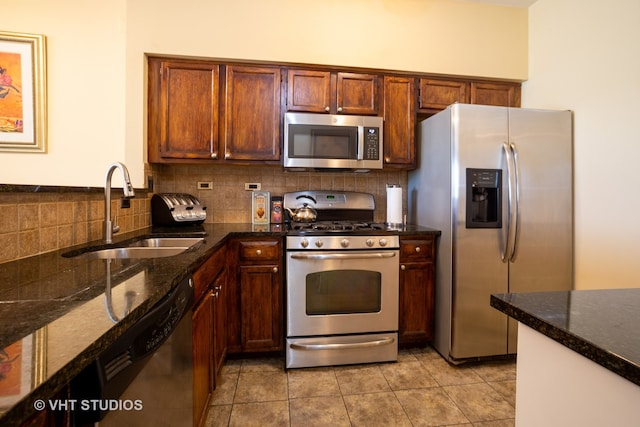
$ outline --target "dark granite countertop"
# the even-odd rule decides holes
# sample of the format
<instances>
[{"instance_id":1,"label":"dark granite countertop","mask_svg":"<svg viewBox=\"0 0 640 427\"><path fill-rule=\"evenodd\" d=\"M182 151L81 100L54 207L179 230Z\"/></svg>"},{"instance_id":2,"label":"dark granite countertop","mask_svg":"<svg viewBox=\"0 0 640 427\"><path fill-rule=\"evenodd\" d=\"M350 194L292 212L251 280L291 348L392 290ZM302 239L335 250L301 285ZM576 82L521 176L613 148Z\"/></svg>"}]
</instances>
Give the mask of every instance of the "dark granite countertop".
<instances>
[{"instance_id":1,"label":"dark granite countertop","mask_svg":"<svg viewBox=\"0 0 640 427\"><path fill-rule=\"evenodd\" d=\"M583 290L529 293L496 294L491 296L490 305L524 324L634 383L640 386L640 289L612 289L610 290Z\"/></svg>"},{"instance_id":2,"label":"dark granite countertop","mask_svg":"<svg viewBox=\"0 0 640 427\"><path fill-rule=\"evenodd\" d=\"M185 253L171 257L151 259L82 259L66 257L62 254L81 252L89 248L104 246L100 241L15 261L0 264L0 350L0 375L12 376L19 381L15 389L4 390L0 380L0 425L18 425L34 413L34 402L38 399L50 399L99 354L140 318L175 286L191 274L231 237L284 236L283 225L255 226L251 224L204 224L196 228L147 229L114 237L114 244L146 236L180 236L205 235L204 241ZM105 286L108 279L111 283L113 304L116 315L125 311L125 298L131 304L130 295L135 295L128 314L115 324L105 310ZM414 226L389 232L411 235L439 235L440 231Z\"/></svg>"}]
</instances>

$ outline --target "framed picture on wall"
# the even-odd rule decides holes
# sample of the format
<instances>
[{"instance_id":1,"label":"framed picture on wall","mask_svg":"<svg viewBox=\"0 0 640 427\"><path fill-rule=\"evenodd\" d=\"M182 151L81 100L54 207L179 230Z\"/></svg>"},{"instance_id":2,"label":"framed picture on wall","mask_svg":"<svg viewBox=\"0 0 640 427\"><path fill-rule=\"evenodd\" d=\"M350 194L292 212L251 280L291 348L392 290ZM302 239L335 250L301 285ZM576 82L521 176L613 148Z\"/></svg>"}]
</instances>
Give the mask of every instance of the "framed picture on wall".
<instances>
[{"instance_id":1,"label":"framed picture on wall","mask_svg":"<svg viewBox=\"0 0 640 427\"><path fill-rule=\"evenodd\" d=\"M0 151L35 152L45 153L47 149L46 90L46 36L18 33L0 32Z\"/></svg>"}]
</instances>

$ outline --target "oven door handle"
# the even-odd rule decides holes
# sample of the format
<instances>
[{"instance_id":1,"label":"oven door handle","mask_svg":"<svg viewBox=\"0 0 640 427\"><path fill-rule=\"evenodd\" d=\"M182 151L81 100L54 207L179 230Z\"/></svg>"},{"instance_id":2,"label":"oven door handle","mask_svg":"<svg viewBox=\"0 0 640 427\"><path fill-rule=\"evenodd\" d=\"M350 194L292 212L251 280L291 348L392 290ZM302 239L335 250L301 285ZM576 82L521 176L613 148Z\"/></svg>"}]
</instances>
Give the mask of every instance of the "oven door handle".
<instances>
[{"instance_id":1,"label":"oven door handle","mask_svg":"<svg viewBox=\"0 0 640 427\"><path fill-rule=\"evenodd\" d=\"M317 344L306 344L294 343L290 344L290 347L295 350L333 350L354 349L374 347L393 344L395 340L394 338L383 338L377 340L354 343L339 343Z\"/></svg>"},{"instance_id":2,"label":"oven door handle","mask_svg":"<svg viewBox=\"0 0 640 427\"><path fill-rule=\"evenodd\" d=\"M374 253L333 253L329 254L307 253L297 253L291 254L291 259L308 260L320 260L343 259L369 259L392 258L396 256L395 252L378 252Z\"/></svg>"}]
</instances>

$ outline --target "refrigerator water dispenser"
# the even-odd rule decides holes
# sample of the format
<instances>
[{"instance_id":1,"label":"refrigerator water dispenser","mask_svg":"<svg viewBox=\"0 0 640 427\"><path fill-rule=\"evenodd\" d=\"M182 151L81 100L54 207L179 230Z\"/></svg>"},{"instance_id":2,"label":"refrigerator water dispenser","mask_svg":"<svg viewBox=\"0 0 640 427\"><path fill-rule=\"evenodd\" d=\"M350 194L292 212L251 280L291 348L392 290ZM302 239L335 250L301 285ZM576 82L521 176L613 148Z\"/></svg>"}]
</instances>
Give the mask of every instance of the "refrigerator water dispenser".
<instances>
[{"instance_id":1,"label":"refrigerator water dispenser","mask_svg":"<svg viewBox=\"0 0 640 427\"><path fill-rule=\"evenodd\" d=\"M466 168L466 228L502 228L501 194L501 170L497 169L478 169Z\"/></svg>"}]
</instances>

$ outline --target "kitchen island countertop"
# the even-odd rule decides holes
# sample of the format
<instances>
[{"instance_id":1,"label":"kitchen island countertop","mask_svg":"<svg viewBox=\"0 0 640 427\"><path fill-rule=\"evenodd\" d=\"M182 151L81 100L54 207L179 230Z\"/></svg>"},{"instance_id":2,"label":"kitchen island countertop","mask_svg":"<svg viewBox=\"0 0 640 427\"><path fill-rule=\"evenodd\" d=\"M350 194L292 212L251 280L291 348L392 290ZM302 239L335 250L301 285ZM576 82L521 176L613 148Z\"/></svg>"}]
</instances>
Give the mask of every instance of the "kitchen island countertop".
<instances>
[{"instance_id":1,"label":"kitchen island countertop","mask_svg":"<svg viewBox=\"0 0 640 427\"><path fill-rule=\"evenodd\" d=\"M493 294L490 301L492 306L525 325L559 343L633 383L640 387L640 289L613 289L609 290L583 290L548 292Z\"/></svg>"},{"instance_id":2,"label":"kitchen island countertop","mask_svg":"<svg viewBox=\"0 0 640 427\"><path fill-rule=\"evenodd\" d=\"M144 236L169 236L204 235L204 241L185 253L167 258L143 259L85 259L64 257L67 252L82 252L87 248L104 246L100 241L0 264L0 349L7 352L0 359L0 367L14 370L20 380L19 390L4 394L0 402L0 425L19 425L37 412L34 408L35 401L52 399L80 371L147 312L184 278L188 277L231 237L285 236L284 227L280 225L222 224L204 224L199 228L145 229L114 237L114 244ZM439 231L411 225L392 233L412 235L440 235ZM114 313L105 311L105 286L108 280L111 284Z\"/></svg>"}]
</instances>

